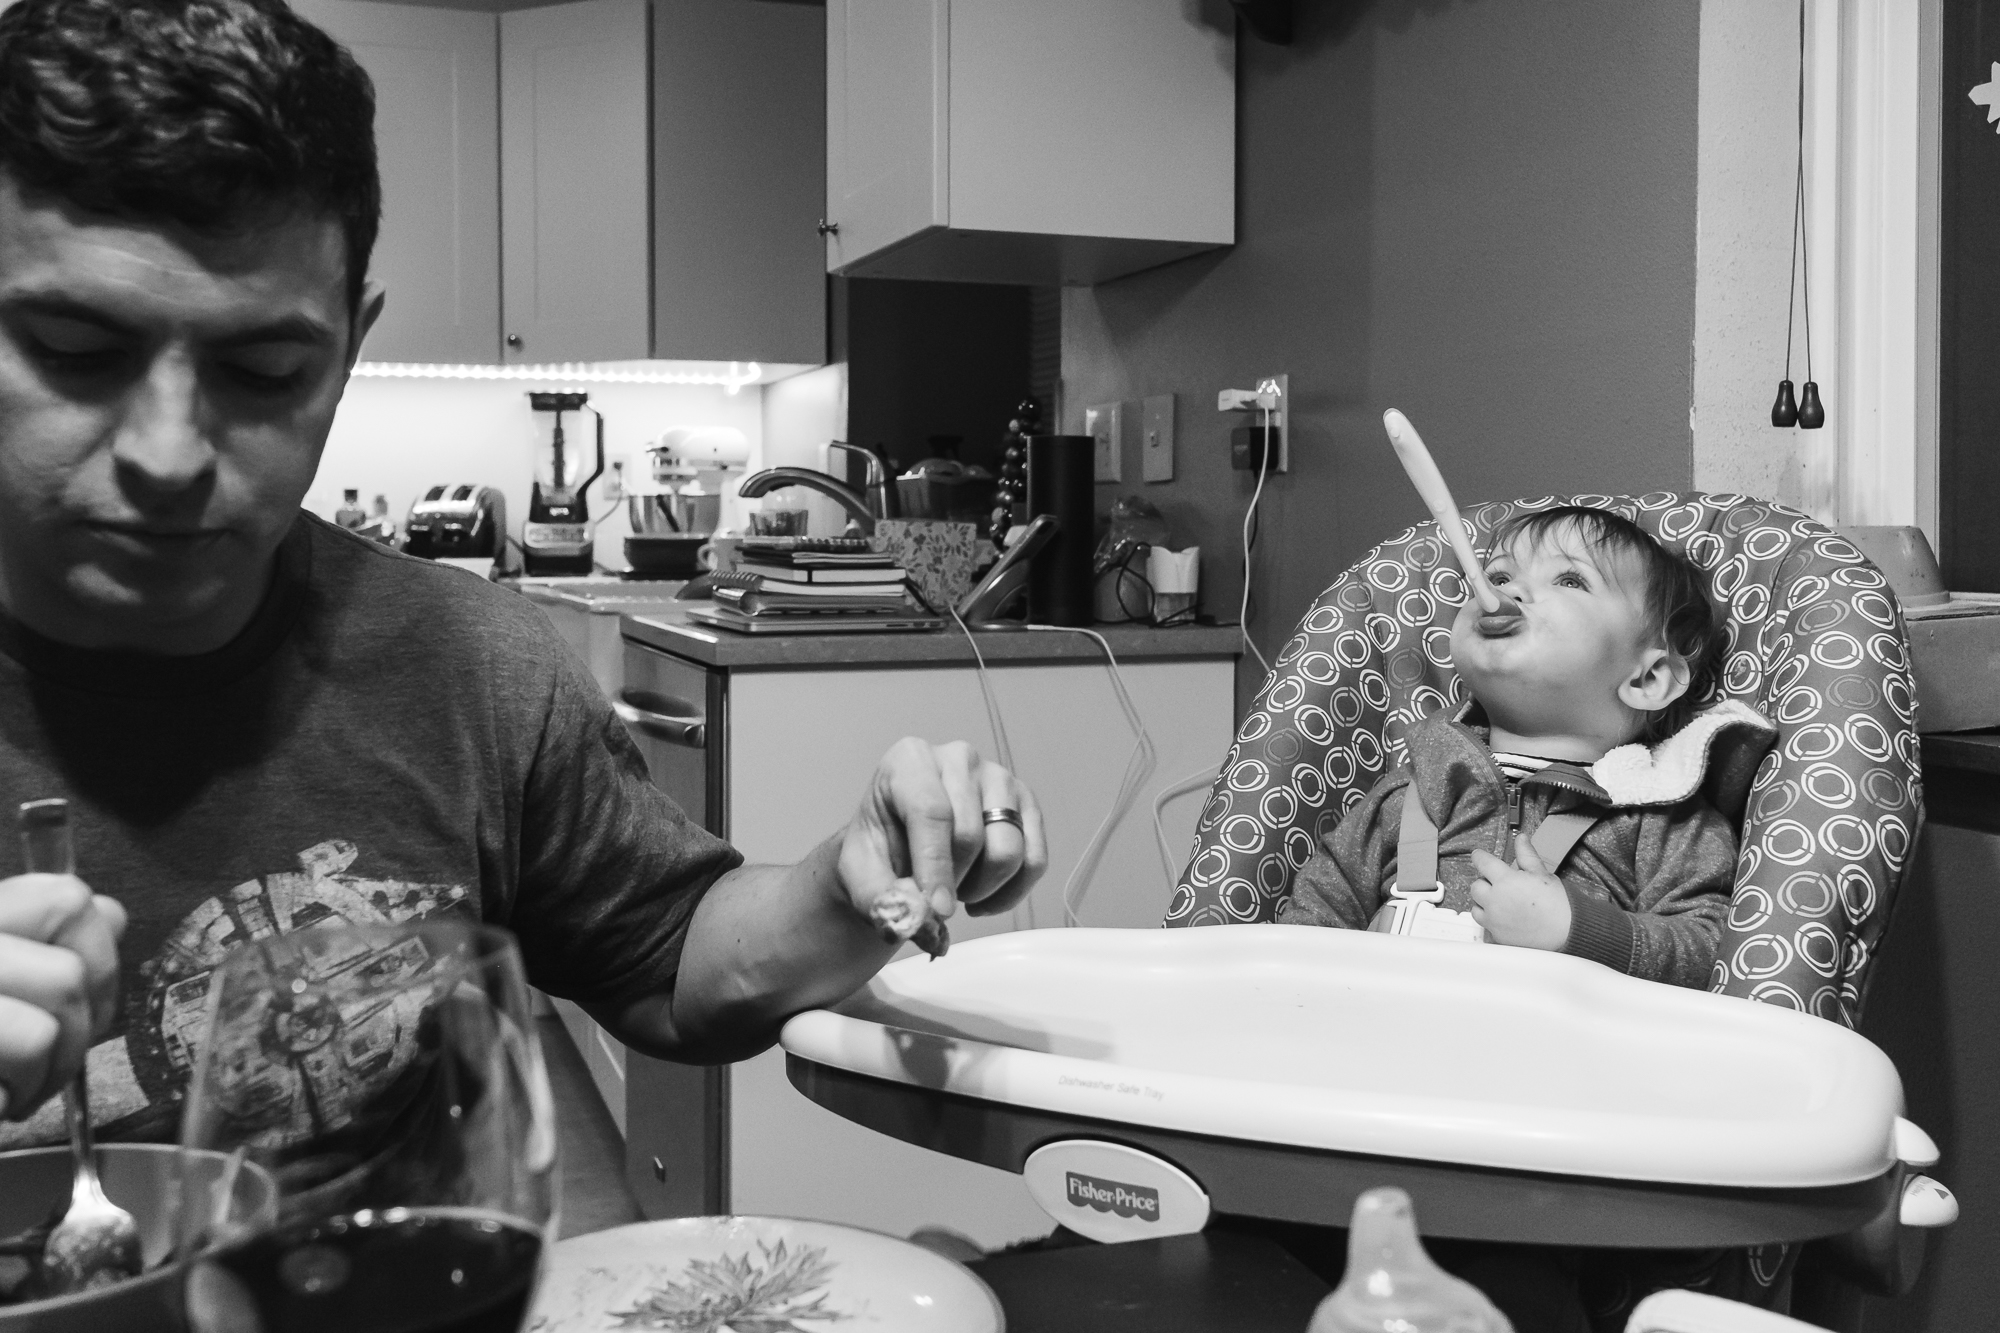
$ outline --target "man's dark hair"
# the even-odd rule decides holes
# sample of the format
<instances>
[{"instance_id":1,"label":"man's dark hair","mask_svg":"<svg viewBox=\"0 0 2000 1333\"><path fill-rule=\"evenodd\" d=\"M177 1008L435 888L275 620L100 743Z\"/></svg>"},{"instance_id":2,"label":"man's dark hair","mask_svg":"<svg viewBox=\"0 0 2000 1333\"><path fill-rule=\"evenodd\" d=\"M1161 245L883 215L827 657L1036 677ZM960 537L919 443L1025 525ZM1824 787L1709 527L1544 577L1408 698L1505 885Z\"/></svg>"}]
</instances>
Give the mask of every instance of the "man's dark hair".
<instances>
[{"instance_id":1,"label":"man's dark hair","mask_svg":"<svg viewBox=\"0 0 2000 1333\"><path fill-rule=\"evenodd\" d=\"M1512 516L1496 528L1491 549L1498 551L1525 542L1534 547L1566 531L1575 531L1592 551L1627 555L1643 574L1643 607L1647 633L1686 662L1690 675L1688 687L1674 703L1650 715L1640 738L1651 743L1683 728L1717 685L1726 645L1726 623L1717 614L1692 563L1669 550L1634 523L1610 511L1582 506L1563 506Z\"/></svg>"},{"instance_id":2,"label":"man's dark hair","mask_svg":"<svg viewBox=\"0 0 2000 1333\"><path fill-rule=\"evenodd\" d=\"M347 51L279 0L23 0L0 15L0 167L21 185L81 208L143 224L177 223L205 233L228 234L299 210L337 219L345 239L349 309L357 308L379 224L381 197L375 149L373 84Z\"/></svg>"}]
</instances>

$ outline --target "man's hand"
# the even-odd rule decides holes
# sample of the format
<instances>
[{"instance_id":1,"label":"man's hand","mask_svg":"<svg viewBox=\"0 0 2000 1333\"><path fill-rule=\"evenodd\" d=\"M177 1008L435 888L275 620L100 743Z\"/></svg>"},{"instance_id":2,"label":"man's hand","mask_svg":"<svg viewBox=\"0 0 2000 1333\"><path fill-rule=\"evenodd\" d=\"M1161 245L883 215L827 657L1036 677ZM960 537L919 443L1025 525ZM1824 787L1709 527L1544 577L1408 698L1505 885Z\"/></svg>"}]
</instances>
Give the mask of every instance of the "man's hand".
<instances>
[{"instance_id":1,"label":"man's hand","mask_svg":"<svg viewBox=\"0 0 2000 1333\"><path fill-rule=\"evenodd\" d=\"M1572 918L1568 895L1559 879L1545 868L1526 833L1519 833L1516 842L1517 864L1511 867L1483 849L1471 852L1474 865L1482 877L1471 885L1472 915L1496 943L1559 952L1568 941Z\"/></svg>"},{"instance_id":2,"label":"man's hand","mask_svg":"<svg viewBox=\"0 0 2000 1333\"><path fill-rule=\"evenodd\" d=\"M674 989L593 1013L631 1046L668 1058L714 1062L744 1059L771 1044L784 1020L801 1011L837 1003L869 981L910 933L951 914L959 902L979 916L1006 911L1028 893L1047 866L1042 817L1031 793L1007 769L983 761L970 746L905 739L883 756L851 821L792 866L741 866L725 875L704 895L691 921ZM877 918L877 904L898 908Z\"/></svg>"},{"instance_id":3,"label":"man's hand","mask_svg":"<svg viewBox=\"0 0 2000 1333\"><path fill-rule=\"evenodd\" d=\"M860 807L841 836L837 875L848 903L866 918L883 895L901 883L913 883L937 919L949 917L961 900L973 915L988 915L1011 909L1032 887L1046 868L1047 854L1040 812L1031 792L1006 769L984 760L963 741L937 746L909 737L890 749L878 766ZM1020 822L986 821L986 811L1015 811Z\"/></svg>"},{"instance_id":4,"label":"man's hand","mask_svg":"<svg viewBox=\"0 0 2000 1333\"><path fill-rule=\"evenodd\" d=\"M118 986L118 944L126 925L126 913L116 901L96 894L74 876L31 874L0 880L0 1087L4 1087L4 1113L8 1119L22 1120L80 1070L90 1043L112 1022Z\"/></svg>"}]
</instances>

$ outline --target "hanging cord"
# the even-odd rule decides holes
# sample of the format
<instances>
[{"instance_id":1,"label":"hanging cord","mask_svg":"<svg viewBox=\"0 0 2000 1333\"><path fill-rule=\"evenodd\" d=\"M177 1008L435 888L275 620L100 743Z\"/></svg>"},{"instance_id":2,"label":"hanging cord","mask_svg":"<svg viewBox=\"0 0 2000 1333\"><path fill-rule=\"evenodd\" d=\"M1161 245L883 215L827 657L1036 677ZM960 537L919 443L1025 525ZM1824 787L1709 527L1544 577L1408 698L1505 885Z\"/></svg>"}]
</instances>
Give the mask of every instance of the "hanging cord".
<instances>
[{"instance_id":1,"label":"hanging cord","mask_svg":"<svg viewBox=\"0 0 2000 1333\"><path fill-rule=\"evenodd\" d=\"M1000 763L1018 779L1002 714L990 680L990 673L975 636L954 606L948 604L945 608L966 638L975 658L976 672L988 716L989 728ZM1014 929L1032 929L1036 927L1033 898L1032 893L1018 902L1009 914ZM912 594L920 604L935 614L938 610L913 582L908 585Z\"/></svg>"},{"instance_id":2,"label":"hanging cord","mask_svg":"<svg viewBox=\"0 0 2000 1333\"><path fill-rule=\"evenodd\" d=\"M1797 151L1791 264L1788 271L1787 347L1784 380L1791 380L1795 317L1801 304L1804 308L1804 337L1806 357L1806 381L1813 381L1810 314L1810 242L1804 195L1804 96L1807 66L1806 44L1807 26L1806 0L1799 0L1799 45L1796 114Z\"/></svg>"},{"instance_id":3,"label":"hanging cord","mask_svg":"<svg viewBox=\"0 0 2000 1333\"><path fill-rule=\"evenodd\" d=\"M1806 381L1813 381L1810 306L1810 241L1803 189L1804 149L1804 88L1806 73L1806 0L1799 0L1799 63L1797 105L1798 162L1797 169L1796 202L1795 255L1798 261L1804 318L1804 334L1806 357ZM1790 335L1790 316L1788 311L1788 351L1787 370L1789 378Z\"/></svg>"},{"instance_id":4,"label":"hanging cord","mask_svg":"<svg viewBox=\"0 0 2000 1333\"><path fill-rule=\"evenodd\" d=\"M1081 634L1095 641L1105 658L1113 689L1137 741L1113 804L1093 834L1065 883L1062 896L1065 926L1080 926L1079 910L1112 833L1139 794L1139 790L1155 765L1157 753L1141 716L1126 687L1112 648L1102 635L1093 630L1077 627L1030 624L1023 627L1031 631Z\"/></svg>"},{"instance_id":5,"label":"hanging cord","mask_svg":"<svg viewBox=\"0 0 2000 1333\"><path fill-rule=\"evenodd\" d=\"M1006 733L1004 721L991 685L987 666L976 638L954 606L948 606L949 613L965 636L974 655L977 667L977 676L983 695L992 737L1000 764L1013 773L1014 767L1009 740Z\"/></svg>"},{"instance_id":6,"label":"hanging cord","mask_svg":"<svg viewBox=\"0 0 2000 1333\"><path fill-rule=\"evenodd\" d=\"M1242 542L1244 562L1242 594L1239 610L1239 630L1242 641L1259 662L1266 677L1270 672L1269 663L1251 637L1249 627L1249 612L1252 578L1251 562L1256 532L1254 525L1258 506L1269 470L1269 452L1272 446L1270 431L1271 408L1262 408L1264 421L1262 447L1257 456L1258 478L1244 521Z\"/></svg>"},{"instance_id":7,"label":"hanging cord","mask_svg":"<svg viewBox=\"0 0 2000 1333\"><path fill-rule=\"evenodd\" d=\"M1164 807L1175 798L1213 784L1220 771L1211 764L1177 781L1159 792L1153 803L1153 823L1156 842L1169 894L1177 887L1178 876L1163 821Z\"/></svg>"}]
</instances>

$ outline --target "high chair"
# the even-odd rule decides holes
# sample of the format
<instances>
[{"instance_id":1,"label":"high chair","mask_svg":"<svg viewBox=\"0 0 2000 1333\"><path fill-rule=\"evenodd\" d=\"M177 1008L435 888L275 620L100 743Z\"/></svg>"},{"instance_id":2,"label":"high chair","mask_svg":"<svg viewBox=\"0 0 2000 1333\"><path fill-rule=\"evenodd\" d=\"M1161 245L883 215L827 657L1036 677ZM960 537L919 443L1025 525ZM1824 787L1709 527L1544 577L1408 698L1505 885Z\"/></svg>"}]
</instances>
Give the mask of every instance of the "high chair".
<instances>
[{"instance_id":1,"label":"high chair","mask_svg":"<svg viewBox=\"0 0 2000 1333\"><path fill-rule=\"evenodd\" d=\"M1509 516L1568 503L1617 511L1695 564L1728 622L1728 646L1716 696L1742 700L1778 725L1779 742L1756 769L1746 804L1723 811L1742 827L1734 896L1710 986L1713 992L1797 1010L1852 1029L1860 1018L1872 965L1922 818L1919 741L1907 641L1898 607L1882 575L1848 542L1808 516L1736 494L1654 493L1639 497L1551 497L1477 506L1466 515L1478 549ZM1343 814L1402 759L1402 737L1416 720L1464 701L1464 689L1450 663L1450 627L1467 587L1434 523L1423 523L1373 549L1320 596L1283 649L1244 720L1199 820L1196 844L1167 912L1167 927L1270 923L1286 901L1293 876ZM1921 1260L1921 1236L1902 1224L1956 1211L1921 1201L1893 1205L1862 1231L1824 1241L1842 1272L1877 1294L1907 1291ZM1781 1305L1796 1244L1748 1255L1738 1299ZM1922 1146L1897 1153L1911 1169L1928 1165ZM1935 1185L1911 1174L1905 1187L1918 1193Z\"/></svg>"}]
</instances>

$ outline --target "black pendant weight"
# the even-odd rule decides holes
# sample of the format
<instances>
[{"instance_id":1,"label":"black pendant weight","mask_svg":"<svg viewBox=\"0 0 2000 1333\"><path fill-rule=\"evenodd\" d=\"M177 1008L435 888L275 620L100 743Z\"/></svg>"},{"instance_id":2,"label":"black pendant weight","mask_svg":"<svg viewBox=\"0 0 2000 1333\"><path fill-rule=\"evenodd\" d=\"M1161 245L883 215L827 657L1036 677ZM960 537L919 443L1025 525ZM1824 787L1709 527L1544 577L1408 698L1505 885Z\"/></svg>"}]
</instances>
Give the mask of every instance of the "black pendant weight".
<instances>
[{"instance_id":1,"label":"black pendant weight","mask_svg":"<svg viewBox=\"0 0 2000 1333\"><path fill-rule=\"evenodd\" d=\"M1799 409L1794 397L1794 388L1792 380L1786 379L1781 381L1771 413L1771 422L1774 427L1788 428L1797 424L1799 420Z\"/></svg>"},{"instance_id":2,"label":"black pendant weight","mask_svg":"<svg viewBox=\"0 0 2000 1333\"><path fill-rule=\"evenodd\" d=\"M1798 425L1802 429L1810 430L1822 428L1825 424L1826 414L1817 385L1814 381L1809 380L1803 383L1797 414Z\"/></svg>"}]
</instances>

